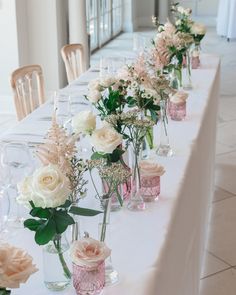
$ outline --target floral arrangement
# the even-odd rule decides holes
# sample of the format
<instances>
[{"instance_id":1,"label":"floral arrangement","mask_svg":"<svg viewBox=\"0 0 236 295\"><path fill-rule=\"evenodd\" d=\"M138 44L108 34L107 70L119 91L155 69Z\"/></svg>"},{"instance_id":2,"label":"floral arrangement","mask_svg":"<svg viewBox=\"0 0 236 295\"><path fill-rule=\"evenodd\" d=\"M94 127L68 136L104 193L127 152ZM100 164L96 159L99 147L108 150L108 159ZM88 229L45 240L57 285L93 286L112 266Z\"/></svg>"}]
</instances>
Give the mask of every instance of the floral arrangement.
<instances>
[{"instance_id":1,"label":"floral arrangement","mask_svg":"<svg viewBox=\"0 0 236 295\"><path fill-rule=\"evenodd\" d=\"M53 240L55 248L58 252L65 276L68 278L72 277L70 271L65 262L61 249L61 234L65 232L69 226L75 224L73 215L93 216L102 212L85 208L81 208L77 206L78 199L84 196L85 191L84 187L86 183L83 179L83 174L87 168L83 162L76 158L76 150L74 144L75 138L70 136L66 135L65 130L57 124L55 117L53 117L52 126L47 135L45 143L39 146L37 153L42 162L43 166L39 168L30 176L26 178L19 186L19 196L17 200L20 203L31 209L29 214L33 217L24 221L24 226L30 230L35 232L35 242L39 245L44 245Z\"/></svg>"},{"instance_id":2,"label":"floral arrangement","mask_svg":"<svg viewBox=\"0 0 236 295\"><path fill-rule=\"evenodd\" d=\"M178 31L174 25L168 22L164 25L158 24L158 33L153 41L154 49L152 52L152 59L157 61L153 63L157 70L159 71L169 67L170 64L175 64L179 67L182 67L183 58L186 52L193 42L193 38L192 38L191 34L184 32Z\"/></svg>"},{"instance_id":3,"label":"floral arrangement","mask_svg":"<svg viewBox=\"0 0 236 295\"><path fill-rule=\"evenodd\" d=\"M195 50L194 48L192 53L196 55L196 51L199 51L200 42L204 37L206 33L206 26L203 24L195 22L191 19L192 10L189 8L185 8L179 5L179 3L173 3L171 7L171 10L175 20L175 26L177 30L178 31L187 33L191 35L193 39L193 44L195 44Z\"/></svg>"},{"instance_id":4,"label":"floral arrangement","mask_svg":"<svg viewBox=\"0 0 236 295\"><path fill-rule=\"evenodd\" d=\"M37 268L33 265L32 261L32 257L23 250L10 245L5 243L0 245L0 295L7 295L11 294L11 291L6 289L12 289L19 288L21 283L25 283L33 273L37 272Z\"/></svg>"}]
</instances>

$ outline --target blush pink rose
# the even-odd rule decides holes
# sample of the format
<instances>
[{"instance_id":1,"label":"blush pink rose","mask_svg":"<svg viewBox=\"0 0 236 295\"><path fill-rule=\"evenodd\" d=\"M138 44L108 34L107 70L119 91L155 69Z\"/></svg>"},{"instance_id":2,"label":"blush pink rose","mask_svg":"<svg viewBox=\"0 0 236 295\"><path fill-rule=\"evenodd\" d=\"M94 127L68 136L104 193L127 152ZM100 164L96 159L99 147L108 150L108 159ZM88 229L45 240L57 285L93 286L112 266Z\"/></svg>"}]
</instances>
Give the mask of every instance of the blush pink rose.
<instances>
[{"instance_id":1,"label":"blush pink rose","mask_svg":"<svg viewBox=\"0 0 236 295\"><path fill-rule=\"evenodd\" d=\"M105 243L95 240L91 238L85 238L78 241L76 241L72 244L71 251L71 256L73 263L74 263L79 266L91 268L95 268L101 263L108 257L110 256L111 252L111 251L105 244Z\"/></svg>"},{"instance_id":2,"label":"blush pink rose","mask_svg":"<svg viewBox=\"0 0 236 295\"><path fill-rule=\"evenodd\" d=\"M27 281L31 274L35 273L38 269L32 263L32 257L23 250L9 245L10 244L2 244L0 247L0 287L5 288L19 288L21 283L25 283Z\"/></svg>"}]
</instances>

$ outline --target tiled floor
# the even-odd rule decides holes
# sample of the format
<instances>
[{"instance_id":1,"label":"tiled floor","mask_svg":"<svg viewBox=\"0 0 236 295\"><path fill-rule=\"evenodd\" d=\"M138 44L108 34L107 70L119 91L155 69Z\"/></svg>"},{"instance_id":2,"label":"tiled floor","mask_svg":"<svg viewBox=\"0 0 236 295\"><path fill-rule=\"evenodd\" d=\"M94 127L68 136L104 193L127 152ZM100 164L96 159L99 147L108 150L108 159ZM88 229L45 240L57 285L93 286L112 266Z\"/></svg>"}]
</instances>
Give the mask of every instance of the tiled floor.
<instances>
[{"instance_id":1,"label":"tiled floor","mask_svg":"<svg viewBox=\"0 0 236 295\"><path fill-rule=\"evenodd\" d=\"M201 295L236 295L236 209L236 77L236 42L227 42L223 38L216 36L215 30L212 27L208 32L203 44L203 51L213 53L219 54L222 60L221 91L221 96L219 110L216 163L216 183L215 194L212 206L212 215L210 223L209 242L206 251L206 259L202 274L201 285ZM101 56L112 56L119 55L123 49L132 51L133 45L133 34L127 34L121 35L92 56L91 63L97 62ZM12 116L6 116L0 113L0 133L15 124L15 118ZM152 36L154 32L148 31L142 32L141 36Z\"/></svg>"}]
</instances>

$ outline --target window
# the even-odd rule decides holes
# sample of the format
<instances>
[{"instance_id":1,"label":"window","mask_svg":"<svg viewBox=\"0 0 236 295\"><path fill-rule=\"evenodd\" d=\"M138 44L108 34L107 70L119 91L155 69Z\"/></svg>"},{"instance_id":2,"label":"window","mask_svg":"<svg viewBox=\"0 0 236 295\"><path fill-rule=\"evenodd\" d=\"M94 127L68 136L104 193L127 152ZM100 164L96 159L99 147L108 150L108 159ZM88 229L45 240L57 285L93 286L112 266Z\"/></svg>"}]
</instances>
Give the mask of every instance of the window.
<instances>
[{"instance_id":1,"label":"window","mask_svg":"<svg viewBox=\"0 0 236 295\"><path fill-rule=\"evenodd\" d=\"M87 16L87 28L89 35L90 33L91 50L93 50L100 47L109 40L116 35L121 32L122 28L122 18L123 4L123 0L86 0Z\"/></svg>"}]
</instances>

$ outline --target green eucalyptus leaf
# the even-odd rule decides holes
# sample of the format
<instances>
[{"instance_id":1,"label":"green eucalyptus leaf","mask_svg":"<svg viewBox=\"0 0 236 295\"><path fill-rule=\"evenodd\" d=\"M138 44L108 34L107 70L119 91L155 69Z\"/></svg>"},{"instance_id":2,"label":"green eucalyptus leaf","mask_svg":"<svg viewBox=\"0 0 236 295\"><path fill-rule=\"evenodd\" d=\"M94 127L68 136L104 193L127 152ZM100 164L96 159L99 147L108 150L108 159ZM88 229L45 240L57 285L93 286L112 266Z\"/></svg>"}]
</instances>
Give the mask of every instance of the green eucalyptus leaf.
<instances>
[{"instance_id":1,"label":"green eucalyptus leaf","mask_svg":"<svg viewBox=\"0 0 236 295\"><path fill-rule=\"evenodd\" d=\"M121 150L123 149L117 148L112 152L114 153L110 154L109 155L109 160L114 163L114 162L118 162L120 159L122 155L125 151Z\"/></svg>"},{"instance_id":2,"label":"green eucalyptus leaf","mask_svg":"<svg viewBox=\"0 0 236 295\"><path fill-rule=\"evenodd\" d=\"M30 212L30 215L34 217L42 218L46 219L50 218L51 214L50 209L46 208L45 209L38 207L33 208Z\"/></svg>"},{"instance_id":3,"label":"green eucalyptus leaf","mask_svg":"<svg viewBox=\"0 0 236 295\"><path fill-rule=\"evenodd\" d=\"M24 227L25 227L32 231L37 231L38 227L42 225L43 222L39 220L32 219L28 219L24 221Z\"/></svg>"},{"instance_id":4,"label":"green eucalyptus leaf","mask_svg":"<svg viewBox=\"0 0 236 295\"><path fill-rule=\"evenodd\" d=\"M35 240L38 245L44 245L51 241L57 232L56 231L56 225L54 220L53 219L49 219L43 224L39 226L36 232L35 236Z\"/></svg>"},{"instance_id":5,"label":"green eucalyptus leaf","mask_svg":"<svg viewBox=\"0 0 236 295\"><path fill-rule=\"evenodd\" d=\"M67 212L63 211L56 211L53 217L54 221L55 221L57 234L61 234L66 231L67 227L75 223L74 220Z\"/></svg>"},{"instance_id":6,"label":"green eucalyptus leaf","mask_svg":"<svg viewBox=\"0 0 236 295\"><path fill-rule=\"evenodd\" d=\"M71 213L75 215L86 216L91 216L89 217L95 216L101 213L104 213L101 211L91 209L78 207L74 206L72 206L69 211Z\"/></svg>"}]
</instances>

